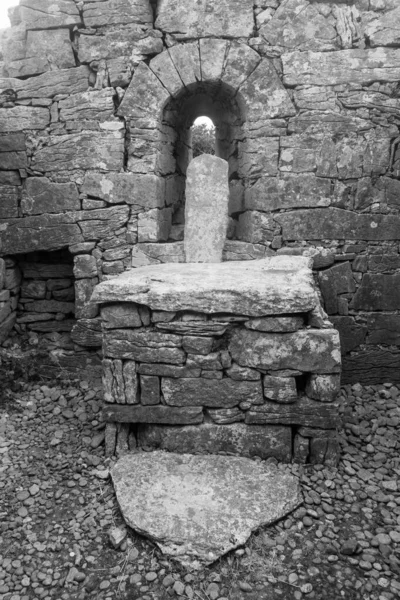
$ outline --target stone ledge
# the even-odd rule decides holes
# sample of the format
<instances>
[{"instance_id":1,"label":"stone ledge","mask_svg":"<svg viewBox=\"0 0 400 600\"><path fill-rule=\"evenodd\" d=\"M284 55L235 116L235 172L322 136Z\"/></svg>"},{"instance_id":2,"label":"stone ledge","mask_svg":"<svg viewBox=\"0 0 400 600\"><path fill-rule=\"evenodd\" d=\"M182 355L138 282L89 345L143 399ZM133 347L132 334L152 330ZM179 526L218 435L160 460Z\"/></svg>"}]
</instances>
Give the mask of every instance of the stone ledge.
<instances>
[{"instance_id":1,"label":"stone ledge","mask_svg":"<svg viewBox=\"0 0 400 600\"><path fill-rule=\"evenodd\" d=\"M124 273L114 279L102 283L96 287L91 300L97 303L114 302L134 302L148 306L152 309L168 311L183 310L194 310L209 314L224 312L253 316L276 315L288 313L303 313L312 310L317 302L311 269L311 260L305 257L293 256L278 256L256 261L221 263L217 264L187 263L151 265Z\"/></svg>"}]
</instances>

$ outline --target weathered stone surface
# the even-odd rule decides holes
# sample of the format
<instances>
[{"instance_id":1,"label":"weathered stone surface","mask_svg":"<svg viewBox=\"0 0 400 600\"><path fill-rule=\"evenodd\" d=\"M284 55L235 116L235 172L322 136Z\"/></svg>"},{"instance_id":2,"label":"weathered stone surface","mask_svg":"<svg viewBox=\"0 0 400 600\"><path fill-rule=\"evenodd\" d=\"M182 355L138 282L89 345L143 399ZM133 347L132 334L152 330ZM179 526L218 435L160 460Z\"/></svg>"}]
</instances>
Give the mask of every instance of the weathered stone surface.
<instances>
[{"instance_id":1,"label":"weathered stone surface","mask_svg":"<svg viewBox=\"0 0 400 600\"><path fill-rule=\"evenodd\" d=\"M45 299L47 289L45 281L36 280L26 280L22 282L21 289L21 298Z\"/></svg>"},{"instance_id":2,"label":"weathered stone surface","mask_svg":"<svg viewBox=\"0 0 400 600\"><path fill-rule=\"evenodd\" d=\"M0 170L6 170L25 169L27 166L27 159L26 152L25 135L22 133L14 133L12 134L5 134L0 137ZM0 181L0 183L7 183Z\"/></svg>"},{"instance_id":3,"label":"weathered stone surface","mask_svg":"<svg viewBox=\"0 0 400 600\"><path fill-rule=\"evenodd\" d=\"M129 328L135 328L142 327L143 324L139 313L138 306L134 303L116 304L105 305L101 306L101 317L103 322L103 326L107 329L116 329L124 327Z\"/></svg>"},{"instance_id":4,"label":"weathered stone surface","mask_svg":"<svg viewBox=\"0 0 400 600\"><path fill-rule=\"evenodd\" d=\"M108 173L88 172L85 176L82 192L91 196L105 200L111 204L126 203L132 206L133 210L160 208L164 207L165 203L165 179L152 174L144 175L140 175L129 173Z\"/></svg>"},{"instance_id":5,"label":"weathered stone surface","mask_svg":"<svg viewBox=\"0 0 400 600\"><path fill-rule=\"evenodd\" d=\"M345 210L331 207L326 209L320 208L299 210L274 216L275 220L282 226L283 240L331 239L376 240L385 240L398 239L400 234L400 218L395 215L390 215L373 214L375 215L359 214Z\"/></svg>"},{"instance_id":6,"label":"weathered stone surface","mask_svg":"<svg viewBox=\"0 0 400 600\"><path fill-rule=\"evenodd\" d=\"M91 301L91 298L93 290L98 281L97 277L93 278L81 279L75 281L75 315L78 319L82 318L87 319L95 318L99 314L99 309L97 305Z\"/></svg>"},{"instance_id":7,"label":"weathered stone surface","mask_svg":"<svg viewBox=\"0 0 400 600\"><path fill-rule=\"evenodd\" d=\"M206 154L204 154L192 160L187 170L185 214L185 228L184 249L187 263L218 263L222 261L222 255L228 224L228 203L229 197L228 174L228 162L220 158Z\"/></svg>"},{"instance_id":8,"label":"weathered stone surface","mask_svg":"<svg viewBox=\"0 0 400 600\"><path fill-rule=\"evenodd\" d=\"M200 377L201 372L201 368L194 369L196 368L191 369L186 366L180 366L165 364L150 364L142 363L137 365L137 371L139 374L160 376L167 377L187 378L191 378Z\"/></svg>"},{"instance_id":9,"label":"weathered stone surface","mask_svg":"<svg viewBox=\"0 0 400 600\"><path fill-rule=\"evenodd\" d=\"M220 379L202 379L198 378L190 379L189 378L181 379L163 378L161 384L161 388L166 404L172 406L202 406L220 408L228 408L236 406L242 401L246 401L252 404L261 404L263 401L261 383L257 382L244 381L238 382L228 378Z\"/></svg>"},{"instance_id":10,"label":"weathered stone surface","mask_svg":"<svg viewBox=\"0 0 400 600\"><path fill-rule=\"evenodd\" d=\"M239 176L246 178L253 178L263 176L272 176L278 174L279 142L278 138L264 137L259 137L255 139L251 138L239 143Z\"/></svg>"},{"instance_id":11,"label":"weathered stone surface","mask_svg":"<svg viewBox=\"0 0 400 600\"><path fill-rule=\"evenodd\" d=\"M199 367L205 370L210 371L222 370L223 366L222 365L220 352L212 352L206 355L192 354L188 354L186 364L187 367L192 368L197 368ZM213 376L221 378L221 376L215 375Z\"/></svg>"},{"instance_id":12,"label":"weathered stone surface","mask_svg":"<svg viewBox=\"0 0 400 600\"><path fill-rule=\"evenodd\" d=\"M73 302L61 302L54 300L38 300L25 305L25 310L29 312L48 313L61 313L65 314L74 313L75 309L75 306Z\"/></svg>"},{"instance_id":13,"label":"weathered stone surface","mask_svg":"<svg viewBox=\"0 0 400 600\"><path fill-rule=\"evenodd\" d=\"M334 327L339 331L341 348L342 355L349 352L365 342L367 327L356 323L353 317L345 316L332 316L330 319Z\"/></svg>"},{"instance_id":14,"label":"weathered stone surface","mask_svg":"<svg viewBox=\"0 0 400 600\"><path fill-rule=\"evenodd\" d=\"M1 324L0 322L0 344L1 344L6 340L16 321L16 312L12 312Z\"/></svg>"},{"instance_id":15,"label":"weathered stone surface","mask_svg":"<svg viewBox=\"0 0 400 600\"><path fill-rule=\"evenodd\" d=\"M124 518L132 528L154 540L164 553L175 558L185 565L197 568L211 563L230 550L245 543L251 532L263 525L270 524L281 518L300 504L298 480L281 469L270 470L262 464L243 457L177 455L172 453L153 452L128 455L119 460L113 468L111 473L117 496Z\"/></svg>"},{"instance_id":16,"label":"weathered stone surface","mask_svg":"<svg viewBox=\"0 0 400 600\"><path fill-rule=\"evenodd\" d=\"M103 344L105 356L117 358L130 359L136 360L140 362L155 363L169 363L173 365L182 365L185 361L185 354L179 346L181 338L178 336L143 330L110 330L106 336Z\"/></svg>"},{"instance_id":17,"label":"weathered stone surface","mask_svg":"<svg viewBox=\"0 0 400 600\"><path fill-rule=\"evenodd\" d=\"M168 51L164 51L151 60L149 64L149 67L158 78L171 95L176 95L184 88L182 80Z\"/></svg>"},{"instance_id":18,"label":"weathered stone surface","mask_svg":"<svg viewBox=\"0 0 400 600\"><path fill-rule=\"evenodd\" d=\"M145 63L141 62L136 69L131 82L118 109L118 114L127 118L137 118L135 119L147 118L151 119L154 123L155 128L157 125L157 118L160 110L169 98L169 94L153 72L149 68Z\"/></svg>"},{"instance_id":19,"label":"weathered stone surface","mask_svg":"<svg viewBox=\"0 0 400 600\"><path fill-rule=\"evenodd\" d=\"M206 38L201 38L199 41L201 68L201 77L202 81L217 81L221 78L227 49L228 42L222 39Z\"/></svg>"},{"instance_id":20,"label":"weathered stone surface","mask_svg":"<svg viewBox=\"0 0 400 600\"><path fill-rule=\"evenodd\" d=\"M400 57L397 49L375 48L377 49L351 49L334 52L295 52L282 55L284 83L290 86L310 84L315 85L363 84L368 85L376 81L390 82L400 80Z\"/></svg>"},{"instance_id":21,"label":"weathered stone surface","mask_svg":"<svg viewBox=\"0 0 400 600\"><path fill-rule=\"evenodd\" d=\"M76 279L89 278L97 276L97 265L95 257L90 255L79 255L74 257L74 275Z\"/></svg>"},{"instance_id":22,"label":"weathered stone surface","mask_svg":"<svg viewBox=\"0 0 400 600\"><path fill-rule=\"evenodd\" d=\"M229 44L228 53L225 59L222 77L224 84L229 86L232 90L236 92L240 85L244 83L260 62L260 55L246 44L233 41Z\"/></svg>"},{"instance_id":23,"label":"weathered stone surface","mask_svg":"<svg viewBox=\"0 0 400 600\"><path fill-rule=\"evenodd\" d=\"M355 281L353 276L351 267L349 261L336 265L319 273L319 282L324 301L326 312L330 315L338 312L338 295L344 293L351 293L355 291Z\"/></svg>"},{"instance_id":24,"label":"weathered stone surface","mask_svg":"<svg viewBox=\"0 0 400 600\"><path fill-rule=\"evenodd\" d=\"M293 316L289 317L272 317L260 318L245 322L246 329L267 332L293 332L298 330L304 326L304 317L300 316Z\"/></svg>"},{"instance_id":25,"label":"weathered stone surface","mask_svg":"<svg viewBox=\"0 0 400 600\"><path fill-rule=\"evenodd\" d=\"M74 213L70 213L72 218L78 222L84 238L84 240L101 240L110 236L116 231L126 224L129 216L129 207L125 206L116 206L105 209L91 210L84 210Z\"/></svg>"},{"instance_id":26,"label":"weathered stone surface","mask_svg":"<svg viewBox=\"0 0 400 600\"><path fill-rule=\"evenodd\" d=\"M122 168L124 156L124 138L119 132L100 132L94 131L57 136L50 136L46 145L38 150L32 158L32 165L35 170L41 172L52 172L77 169L95 169L107 171L117 171Z\"/></svg>"},{"instance_id":27,"label":"weathered stone surface","mask_svg":"<svg viewBox=\"0 0 400 600\"><path fill-rule=\"evenodd\" d=\"M392 254L384 253L382 254L373 255L368 257L368 271L372 273L392 273L400 269L400 254Z\"/></svg>"},{"instance_id":28,"label":"weathered stone surface","mask_svg":"<svg viewBox=\"0 0 400 600\"><path fill-rule=\"evenodd\" d=\"M241 367L241 366L234 363L231 367L226 370L226 374L232 379L238 381L247 381L245 380L253 381L259 381L261 376L259 371L245 367Z\"/></svg>"},{"instance_id":29,"label":"weathered stone surface","mask_svg":"<svg viewBox=\"0 0 400 600\"><path fill-rule=\"evenodd\" d=\"M24 130L36 130L43 129L50 123L50 114L47 108L24 106L16 106L11 108L0 108L0 132L18 132Z\"/></svg>"},{"instance_id":30,"label":"weathered stone surface","mask_svg":"<svg viewBox=\"0 0 400 600\"><path fill-rule=\"evenodd\" d=\"M266 212L286 208L317 207L325 207L330 205L331 201L331 185L329 179L318 177L308 174L286 175L280 178L270 177L262 177L252 186L245 189L245 209L249 210L266 211Z\"/></svg>"},{"instance_id":31,"label":"weathered stone surface","mask_svg":"<svg viewBox=\"0 0 400 600\"><path fill-rule=\"evenodd\" d=\"M160 378L156 376L150 375L150 376L141 374L140 377L140 388L141 390L140 401L142 405L155 405L160 404Z\"/></svg>"},{"instance_id":32,"label":"weathered stone surface","mask_svg":"<svg viewBox=\"0 0 400 600\"><path fill-rule=\"evenodd\" d=\"M85 91L89 85L89 68L85 66L68 69L61 69L53 71L49 71L38 76L29 78L24 80L10 78L4 79L0 78L0 89L11 89L16 92L18 100L22 100L30 98L51 98L58 94L71 94Z\"/></svg>"},{"instance_id":33,"label":"weathered stone surface","mask_svg":"<svg viewBox=\"0 0 400 600\"><path fill-rule=\"evenodd\" d=\"M144 212L140 213L138 219L138 239L139 243L148 242L166 241L168 239L171 226L172 213L170 208L165 208L159 209L155 208Z\"/></svg>"},{"instance_id":34,"label":"weathered stone surface","mask_svg":"<svg viewBox=\"0 0 400 600\"><path fill-rule=\"evenodd\" d=\"M204 423L199 426L186 426L178 428L170 426L144 425L139 428L138 439L139 445L145 446L170 452L198 454L216 454L223 452L248 457L258 456L263 459L273 457L282 462L291 462L291 427L269 426L256 426L249 427L241 423L228 424Z\"/></svg>"},{"instance_id":35,"label":"weathered stone surface","mask_svg":"<svg viewBox=\"0 0 400 600\"><path fill-rule=\"evenodd\" d=\"M156 328L164 331L168 331L189 337L190 335L207 337L212 336L220 336L224 334L228 326L226 323L221 323L213 321L211 322L207 321L186 321L182 322L178 321L167 323L157 323ZM206 340L202 343L206 344Z\"/></svg>"},{"instance_id":36,"label":"weathered stone surface","mask_svg":"<svg viewBox=\"0 0 400 600\"><path fill-rule=\"evenodd\" d=\"M141 423L152 424L150 423L177 425L198 424L203 422L203 412L201 407L173 407L160 405L154 406L142 406L138 405L130 406L122 406L114 404L105 407L103 410L103 417L105 421L110 422Z\"/></svg>"},{"instance_id":37,"label":"weathered stone surface","mask_svg":"<svg viewBox=\"0 0 400 600\"><path fill-rule=\"evenodd\" d=\"M219 409L207 409L206 414L211 418L214 423L220 424L229 424L237 422L244 421L245 417L245 413L240 408L234 407L235 408Z\"/></svg>"},{"instance_id":38,"label":"weathered stone surface","mask_svg":"<svg viewBox=\"0 0 400 600\"><path fill-rule=\"evenodd\" d=\"M363 381L364 385L374 385L388 382L392 382L398 384L400 380L400 350L395 350L386 348L370 347L362 352L356 353L343 358L342 385L350 383L353 384Z\"/></svg>"},{"instance_id":39,"label":"weathered stone surface","mask_svg":"<svg viewBox=\"0 0 400 600\"><path fill-rule=\"evenodd\" d=\"M242 261L258 259L262 259L268 256L272 256L276 254L264 245L249 243L237 240L226 240L223 253L223 261Z\"/></svg>"},{"instance_id":40,"label":"weathered stone surface","mask_svg":"<svg viewBox=\"0 0 400 600\"><path fill-rule=\"evenodd\" d=\"M332 402L336 400L340 390L340 374L335 374L331 375L311 374L307 382L306 389L306 393L308 397L325 402Z\"/></svg>"},{"instance_id":41,"label":"weathered stone surface","mask_svg":"<svg viewBox=\"0 0 400 600\"><path fill-rule=\"evenodd\" d=\"M134 246L132 252L132 266L135 268L142 267L148 265L166 263L181 262L185 261L183 245L183 242L167 243L140 243Z\"/></svg>"},{"instance_id":42,"label":"weathered stone surface","mask_svg":"<svg viewBox=\"0 0 400 600\"><path fill-rule=\"evenodd\" d=\"M296 385L296 381L294 377L276 377L267 375L263 377L263 386L264 396L268 399L280 403L291 403L296 401L298 397Z\"/></svg>"},{"instance_id":43,"label":"weathered stone surface","mask_svg":"<svg viewBox=\"0 0 400 600\"><path fill-rule=\"evenodd\" d=\"M18 200L19 196L18 192L18 188L13 186L0 186L0 219L5 219L18 217Z\"/></svg>"},{"instance_id":44,"label":"weathered stone surface","mask_svg":"<svg viewBox=\"0 0 400 600\"><path fill-rule=\"evenodd\" d=\"M267 59L263 59L257 67L239 89L239 94L246 100L245 115L249 121L256 121L267 119L292 116L296 114L296 110L271 61Z\"/></svg>"},{"instance_id":45,"label":"weathered stone surface","mask_svg":"<svg viewBox=\"0 0 400 600\"><path fill-rule=\"evenodd\" d=\"M46 71L52 71L58 69L67 69L76 66L71 43L69 29L28 30L25 38L25 29L22 25L19 35L19 39L13 36L6 43L4 49L4 56L6 69L9 77L20 77L36 75L40 74Z\"/></svg>"},{"instance_id":46,"label":"weathered stone surface","mask_svg":"<svg viewBox=\"0 0 400 600\"><path fill-rule=\"evenodd\" d=\"M38 29L43 30L49 28L63 27L77 25L81 25L81 20L77 6L73 0L57 0L57 3L52 0L21 0L19 11L21 20L28 29Z\"/></svg>"},{"instance_id":47,"label":"weathered stone surface","mask_svg":"<svg viewBox=\"0 0 400 600\"><path fill-rule=\"evenodd\" d=\"M331 329L322 330L314 329L301 330L294 333L280 334L268 334L242 329L238 329L233 331L229 346L229 350L234 361L242 366L254 368L271 370L292 369L307 372L325 373L338 372L340 368L340 348L338 331Z\"/></svg>"},{"instance_id":48,"label":"weathered stone surface","mask_svg":"<svg viewBox=\"0 0 400 600\"><path fill-rule=\"evenodd\" d=\"M259 29L259 33L270 45L281 47L283 51L303 50L333 50L337 48L337 32L333 22L320 13L318 9L318 5L312 4L307 0L285 0L276 11L271 19Z\"/></svg>"},{"instance_id":49,"label":"weathered stone surface","mask_svg":"<svg viewBox=\"0 0 400 600\"><path fill-rule=\"evenodd\" d=\"M384 13L379 13L375 15L375 18L371 19L366 26L364 31L370 43L371 47L384 46L399 46L400 42L400 33L398 25L400 21L400 7L395 7L394 9Z\"/></svg>"},{"instance_id":50,"label":"weathered stone surface","mask_svg":"<svg viewBox=\"0 0 400 600\"><path fill-rule=\"evenodd\" d=\"M86 26L91 27L97 27L107 25L131 23L139 23L145 25L152 25L153 20L153 16L150 4L147 0L101 0L90 2L84 2L83 7L83 18Z\"/></svg>"},{"instance_id":51,"label":"weathered stone surface","mask_svg":"<svg viewBox=\"0 0 400 600\"><path fill-rule=\"evenodd\" d=\"M212 338L193 336L184 336L182 342L182 346L186 353L195 354L206 355L210 353L212 348L213 342Z\"/></svg>"},{"instance_id":52,"label":"weathered stone surface","mask_svg":"<svg viewBox=\"0 0 400 600\"><path fill-rule=\"evenodd\" d=\"M19 265L23 272L24 278L33 279L53 279L57 281L48 281L46 285L50 292L52 291L69 287L71 280L66 278L73 278L73 264L60 264L37 262L38 263L20 261Z\"/></svg>"},{"instance_id":53,"label":"weathered stone surface","mask_svg":"<svg viewBox=\"0 0 400 600\"><path fill-rule=\"evenodd\" d=\"M253 5L252 0L222 0L216 3L211 0L206 0L200 4L194 0L187 0L184 11L177 0L164 0L159 4L155 27L166 33L171 33L178 39L213 37L247 37L251 35L254 27L253 14Z\"/></svg>"},{"instance_id":54,"label":"weathered stone surface","mask_svg":"<svg viewBox=\"0 0 400 600\"><path fill-rule=\"evenodd\" d=\"M101 283L96 289L93 300L100 303L116 301L135 302L146 305L155 310L194 310L205 313L214 313L223 312L253 316L275 315L296 312L306 312L315 306L316 300L309 259L302 257L289 257L282 256L256 261L223 263L219 264L182 264L152 265L127 272L110 281Z\"/></svg>"},{"instance_id":55,"label":"weathered stone surface","mask_svg":"<svg viewBox=\"0 0 400 600\"><path fill-rule=\"evenodd\" d=\"M45 177L29 177L26 181L21 203L21 207L24 214L31 215L46 213L60 213L69 210L80 210L80 204L79 195L76 184L72 183L54 183Z\"/></svg>"},{"instance_id":56,"label":"weathered stone surface","mask_svg":"<svg viewBox=\"0 0 400 600\"><path fill-rule=\"evenodd\" d=\"M334 403L323 403L317 400L310 399L303 395L297 402L289 404L282 404L266 401L263 405L257 406L253 406L246 414L245 423L249 425L259 424L303 425L328 429L336 427L338 423L338 406Z\"/></svg>"},{"instance_id":57,"label":"weathered stone surface","mask_svg":"<svg viewBox=\"0 0 400 600\"><path fill-rule=\"evenodd\" d=\"M367 339L367 343L372 344L400 345L400 315L390 314L373 313L368 315L367 322L368 335Z\"/></svg>"},{"instance_id":58,"label":"weathered stone surface","mask_svg":"<svg viewBox=\"0 0 400 600\"><path fill-rule=\"evenodd\" d=\"M136 404L139 402L138 391L138 380L136 372L136 366L134 361L123 362L120 360L115 360L103 359L103 382L104 398L105 402L121 404Z\"/></svg>"},{"instance_id":59,"label":"weathered stone surface","mask_svg":"<svg viewBox=\"0 0 400 600\"><path fill-rule=\"evenodd\" d=\"M87 347L102 347L101 321L98 319L80 319L73 327L71 331L71 338L76 344Z\"/></svg>"},{"instance_id":60,"label":"weathered stone surface","mask_svg":"<svg viewBox=\"0 0 400 600\"><path fill-rule=\"evenodd\" d=\"M61 121L84 120L94 120L101 122L111 118L114 113L114 90L110 88L100 90L92 90L75 94L71 94L68 98L59 101L58 106L60 112L59 117Z\"/></svg>"},{"instance_id":61,"label":"weathered stone surface","mask_svg":"<svg viewBox=\"0 0 400 600\"><path fill-rule=\"evenodd\" d=\"M267 244L274 239L274 232L276 225L272 216L256 211L246 211L239 216L237 228L237 236L242 240L255 244L261 243L262 244Z\"/></svg>"},{"instance_id":62,"label":"weathered stone surface","mask_svg":"<svg viewBox=\"0 0 400 600\"><path fill-rule=\"evenodd\" d=\"M54 250L68 246L69 244L83 242L84 240L79 227L71 218L68 214L62 215L50 215L46 214L45 216L36 216L23 218L11 221L7 224L2 224L2 232L0 244L0 249L4 254L25 253L32 252L36 250Z\"/></svg>"},{"instance_id":63,"label":"weathered stone surface","mask_svg":"<svg viewBox=\"0 0 400 600\"><path fill-rule=\"evenodd\" d=\"M177 44L169 48L168 51L175 66L184 85L187 86L201 80L200 60L199 49L199 44L197 41L192 43Z\"/></svg>"},{"instance_id":64,"label":"weathered stone surface","mask_svg":"<svg viewBox=\"0 0 400 600\"><path fill-rule=\"evenodd\" d=\"M361 285L354 296L350 306L356 310L365 310L369 311L384 310L398 310L400 307L400 273L396 273L392 275L386 274L372 274L366 273L363 277Z\"/></svg>"},{"instance_id":65,"label":"weathered stone surface","mask_svg":"<svg viewBox=\"0 0 400 600\"><path fill-rule=\"evenodd\" d=\"M147 58L147 54L153 55L163 51L161 32L149 29L133 24L128 24L115 27L109 26L97 31L97 35L92 35L91 30L80 30L78 56L81 63L88 63L95 61L106 60L108 73L110 78L110 84L114 85L113 79L118 79L121 75L121 67L128 72L123 76L124 88L130 83L132 69L131 58L136 62ZM127 75L127 81L124 80Z\"/></svg>"}]
</instances>

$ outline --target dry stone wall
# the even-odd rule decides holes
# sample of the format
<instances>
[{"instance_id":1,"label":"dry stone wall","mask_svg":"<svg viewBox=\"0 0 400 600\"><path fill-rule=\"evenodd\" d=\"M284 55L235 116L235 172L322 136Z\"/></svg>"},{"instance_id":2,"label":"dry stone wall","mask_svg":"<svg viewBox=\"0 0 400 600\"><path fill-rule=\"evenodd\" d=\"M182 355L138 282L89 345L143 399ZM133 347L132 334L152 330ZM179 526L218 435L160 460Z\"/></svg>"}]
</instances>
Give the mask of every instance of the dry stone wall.
<instances>
[{"instance_id":1,"label":"dry stone wall","mask_svg":"<svg viewBox=\"0 0 400 600\"><path fill-rule=\"evenodd\" d=\"M252 260L274 254L304 254L314 257L314 267L327 312L342 338L344 382L400 380L400 297L397 290L400 273L400 149L399 145L400 11L397 0L235 0L210 1L146 0L22 0L12 14L12 28L0 32L2 51L0 67L0 298L0 340L4 340L15 323L29 329L23 306L46 299L26 298L17 280L27 253L69 251L74 259L75 317L71 344L96 349L100 339L98 310L89 300L95 284L130 268L163 262L184 262L184 178L190 155L190 125L199 114L211 115L217 126L218 154L229 162L230 192L230 227L223 260Z\"/></svg>"}]
</instances>

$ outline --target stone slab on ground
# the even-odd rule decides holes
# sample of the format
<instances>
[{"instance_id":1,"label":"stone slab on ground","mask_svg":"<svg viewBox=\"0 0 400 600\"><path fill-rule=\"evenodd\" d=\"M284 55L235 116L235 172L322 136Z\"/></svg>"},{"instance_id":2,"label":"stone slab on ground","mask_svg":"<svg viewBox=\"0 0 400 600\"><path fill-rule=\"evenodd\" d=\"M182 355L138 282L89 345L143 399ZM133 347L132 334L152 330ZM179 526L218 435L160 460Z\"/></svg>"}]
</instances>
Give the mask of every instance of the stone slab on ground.
<instances>
[{"instance_id":1,"label":"stone slab on ground","mask_svg":"<svg viewBox=\"0 0 400 600\"><path fill-rule=\"evenodd\" d=\"M119 504L126 523L139 533L155 541L163 553L179 561L185 566L197 568L210 564L229 551L244 544L252 532L260 527L277 521L296 508L301 502L298 479L289 473L284 467L272 468L247 458L215 455L203 456L155 451L151 453L138 453L125 455L112 467L111 474Z\"/></svg>"},{"instance_id":2,"label":"stone slab on ground","mask_svg":"<svg viewBox=\"0 0 400 600\"><path fill-rule=\"evenodd\" d=\"M277 256L255 261L234 262L211 264L189 264L173 263L140 267L124 273L111 280L103 282L95 288L92 300L97 303L114 302L134 302L145 305L154 310L193 310L206 313L219 313L223 312L253 316L275 315L289 313L303 313L313 309L316 304L315 288L312 277L311 262L309 258L297 256Z\"/></svg>"}]
</instances>

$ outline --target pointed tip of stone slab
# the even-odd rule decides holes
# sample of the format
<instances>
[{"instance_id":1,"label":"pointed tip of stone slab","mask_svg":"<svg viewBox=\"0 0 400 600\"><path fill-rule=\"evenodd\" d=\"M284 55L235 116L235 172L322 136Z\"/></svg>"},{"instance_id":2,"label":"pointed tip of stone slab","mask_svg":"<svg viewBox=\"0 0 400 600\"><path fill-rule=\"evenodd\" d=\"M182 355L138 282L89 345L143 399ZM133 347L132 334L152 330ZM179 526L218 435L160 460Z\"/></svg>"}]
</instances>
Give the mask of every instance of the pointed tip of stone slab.
<instances>
[{"instance_id":1,"label":"pointed tip of stone slab","mask_svg":"<svg viewBox=\"0 0 400 600\"><path fill-rule=\"evenodd\" d=\"M137 453L125 455L114 466L111 473L118 501L125 520L130 527L153 540L165 554L177 560L185 566L197 569L212 563L227 552L245 543L253 531L262 526L269 525L293 511L301 502L299 481L285 466L269 467L263 463L241 457L214 455L205 456L154 451L150 453Z\"/></svg>"}]
</instances>

